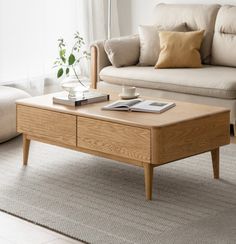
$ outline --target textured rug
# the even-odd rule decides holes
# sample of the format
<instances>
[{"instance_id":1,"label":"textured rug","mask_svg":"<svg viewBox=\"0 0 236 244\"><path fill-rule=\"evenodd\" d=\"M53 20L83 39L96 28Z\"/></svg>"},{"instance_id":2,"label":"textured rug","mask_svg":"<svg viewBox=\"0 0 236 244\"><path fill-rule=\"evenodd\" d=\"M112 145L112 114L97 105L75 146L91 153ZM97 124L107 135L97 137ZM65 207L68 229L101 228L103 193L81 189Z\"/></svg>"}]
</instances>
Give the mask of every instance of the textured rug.
<instances>
[{"instance_id":1,"label":"textured rug","mask_svg":"<svg viewBox=\"0 0 236 244\"><path fill-rule=\"evenodd\" d=\"M153 196L153 201L145 202L144 191L143 169L65 149L36 142L32 142L30 151L29 164L26 168L22 166L22 159L21 136L0 146L0 209L85 242L90 243L182 243L235 243L236 239L236 145L232 144L221 149L221 180L213 180L212 175L212 169L210 153L204 154L169 164L155 169Z\"/></svg>"}]
</instances>

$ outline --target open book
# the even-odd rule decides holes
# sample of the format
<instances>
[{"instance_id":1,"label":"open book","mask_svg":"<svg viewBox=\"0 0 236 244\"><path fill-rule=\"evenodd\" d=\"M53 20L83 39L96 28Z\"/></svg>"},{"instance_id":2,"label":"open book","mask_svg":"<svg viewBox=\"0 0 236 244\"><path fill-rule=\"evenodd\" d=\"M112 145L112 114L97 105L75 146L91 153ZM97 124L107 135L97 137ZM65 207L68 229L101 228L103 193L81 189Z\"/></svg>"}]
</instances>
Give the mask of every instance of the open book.
<instances>
[{"instance_id":1,"label":"open book","mask_svg":"<svg viewBox=\"0 0 236 244\"><path fill-rule=\"evenodd\" d=\"M143 112L160 113L165 111L175 106L175 103L171 102L154 101L150 100L134 99L133 100L125 101L121 101L123 100L116 101L103 107L102 109L105 110L132 111Z\"/></svg>"}]
</instances>

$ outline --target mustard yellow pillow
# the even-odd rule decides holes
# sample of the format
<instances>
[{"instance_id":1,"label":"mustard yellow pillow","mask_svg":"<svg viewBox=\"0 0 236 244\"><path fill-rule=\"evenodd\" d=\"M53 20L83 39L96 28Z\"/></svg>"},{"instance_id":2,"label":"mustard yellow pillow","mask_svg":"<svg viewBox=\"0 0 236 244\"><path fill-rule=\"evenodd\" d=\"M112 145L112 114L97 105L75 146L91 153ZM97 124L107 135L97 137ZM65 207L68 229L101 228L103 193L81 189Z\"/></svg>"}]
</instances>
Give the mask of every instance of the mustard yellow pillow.
<instances>
[{"instance_id":1,"label":"mustard yellow pillow","mask_svg":"<svg viewBox=\"0 0 236 244\"><path fill-rule=\"evenodd\" d=\"M197 68L202 67L200 53L200 49L204 34L204 30L200 31L182 32L175 32L165 31L159 32L160 42L161 51L157 62L154 68Z\"/></svg>"}]
</instances>

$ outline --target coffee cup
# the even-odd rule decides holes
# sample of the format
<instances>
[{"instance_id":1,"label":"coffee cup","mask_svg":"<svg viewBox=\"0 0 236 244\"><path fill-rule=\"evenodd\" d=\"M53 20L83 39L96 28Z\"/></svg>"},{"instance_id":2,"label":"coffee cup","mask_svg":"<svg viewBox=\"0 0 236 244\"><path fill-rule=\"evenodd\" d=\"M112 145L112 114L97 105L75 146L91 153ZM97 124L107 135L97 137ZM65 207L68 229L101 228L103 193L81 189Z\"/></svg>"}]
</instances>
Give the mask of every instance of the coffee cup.
<instances>
[{"instance_id":1,"label":"coffee cup","mask_svg":"<svg viewBox=\"0 0 236 244\"><path fill-rule=\"evenodd\" d=\"M136 87L129 87L125 86L123 87L122 88L122 95L124 96L131 97L135 96L136 92Z\"/></svg>"}]
</instances>

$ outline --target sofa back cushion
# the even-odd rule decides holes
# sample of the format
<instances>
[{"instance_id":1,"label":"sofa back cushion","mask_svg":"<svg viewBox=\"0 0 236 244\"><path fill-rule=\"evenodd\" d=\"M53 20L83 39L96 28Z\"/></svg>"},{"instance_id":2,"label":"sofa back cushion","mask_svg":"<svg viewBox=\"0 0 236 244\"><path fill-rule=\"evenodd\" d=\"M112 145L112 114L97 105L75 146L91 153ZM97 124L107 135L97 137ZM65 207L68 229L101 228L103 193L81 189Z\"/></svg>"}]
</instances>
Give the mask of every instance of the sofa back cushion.
<instances>
[{"instance_id":1,"label":"sofa back cushion","mask_svg":"<svg viewBox=\"0 0 236 244\"><path fill-rule=\"evenodd\" d=\"M202 62L208 64L210 63L211 55L212 43L216 17L219 9L221 5L215 4L208 5L194 4L158 4L154 9L153 19L153 23L155 24L164 26L177 25L185 22L188 28L190 30L188 31L205 30L204 39L200 50Z\"/></svg>"},{"instance_id":2,"label":"sofa back cushion","mask_svg":"<svg viewBox=\"0 0 236 244\"><path fill-rule=\"evenodd\" d=\"M179 32L173 32L165 31L160 33L159 31L161 52L160 53L159 58L155 66L156 69L163 68L202 68L200 52L199 54L201 44L203 39L204 31Z\"/></svg>"},{"instance_id":3,"label":"sofa back cushion","mask_svg":"<svg viewBox=\"0 0 236 244\"><path fill-rule=\"evenodd\" d=\"M119 67L135 65L138 63L140 54L140 45L139 36L137 35L131 35L133 36L128 36L117 38L113 38L109 40L106 40L104 44L104 48L108 56L108 58L112 65L118 68Z\"/></svg>"},{"instance_id":4,"label":"sofa back cushion","mask_svg":"<svg viewBox=\"0 0 236 244\"><path fill-rule=\"evenodd\" d=\"M213 36L212 57L212 64L217 65L229 66L236 67L236 6L233 6L228 5L221 7L221 8L218 13L216 21L214 37Z\"/></svg>"},{"instance_id":5,"label":"sofa back cushion","mask_svg":"<svg viewBox=\"0 0 236 244\"><path fill-rule=\"evenodd\" d=\"M140 50L139 65L142 66L154 66L156 63L158 59L160 52L160 46L159 31L173 31L186 32L187 30L186 25L187 24L183 23L181 25L171 26L165 26L165 28L162 27L157 25L147 26L140 25L138 29L139 30L140 46Z\"/></svg>"}]
</instances>

